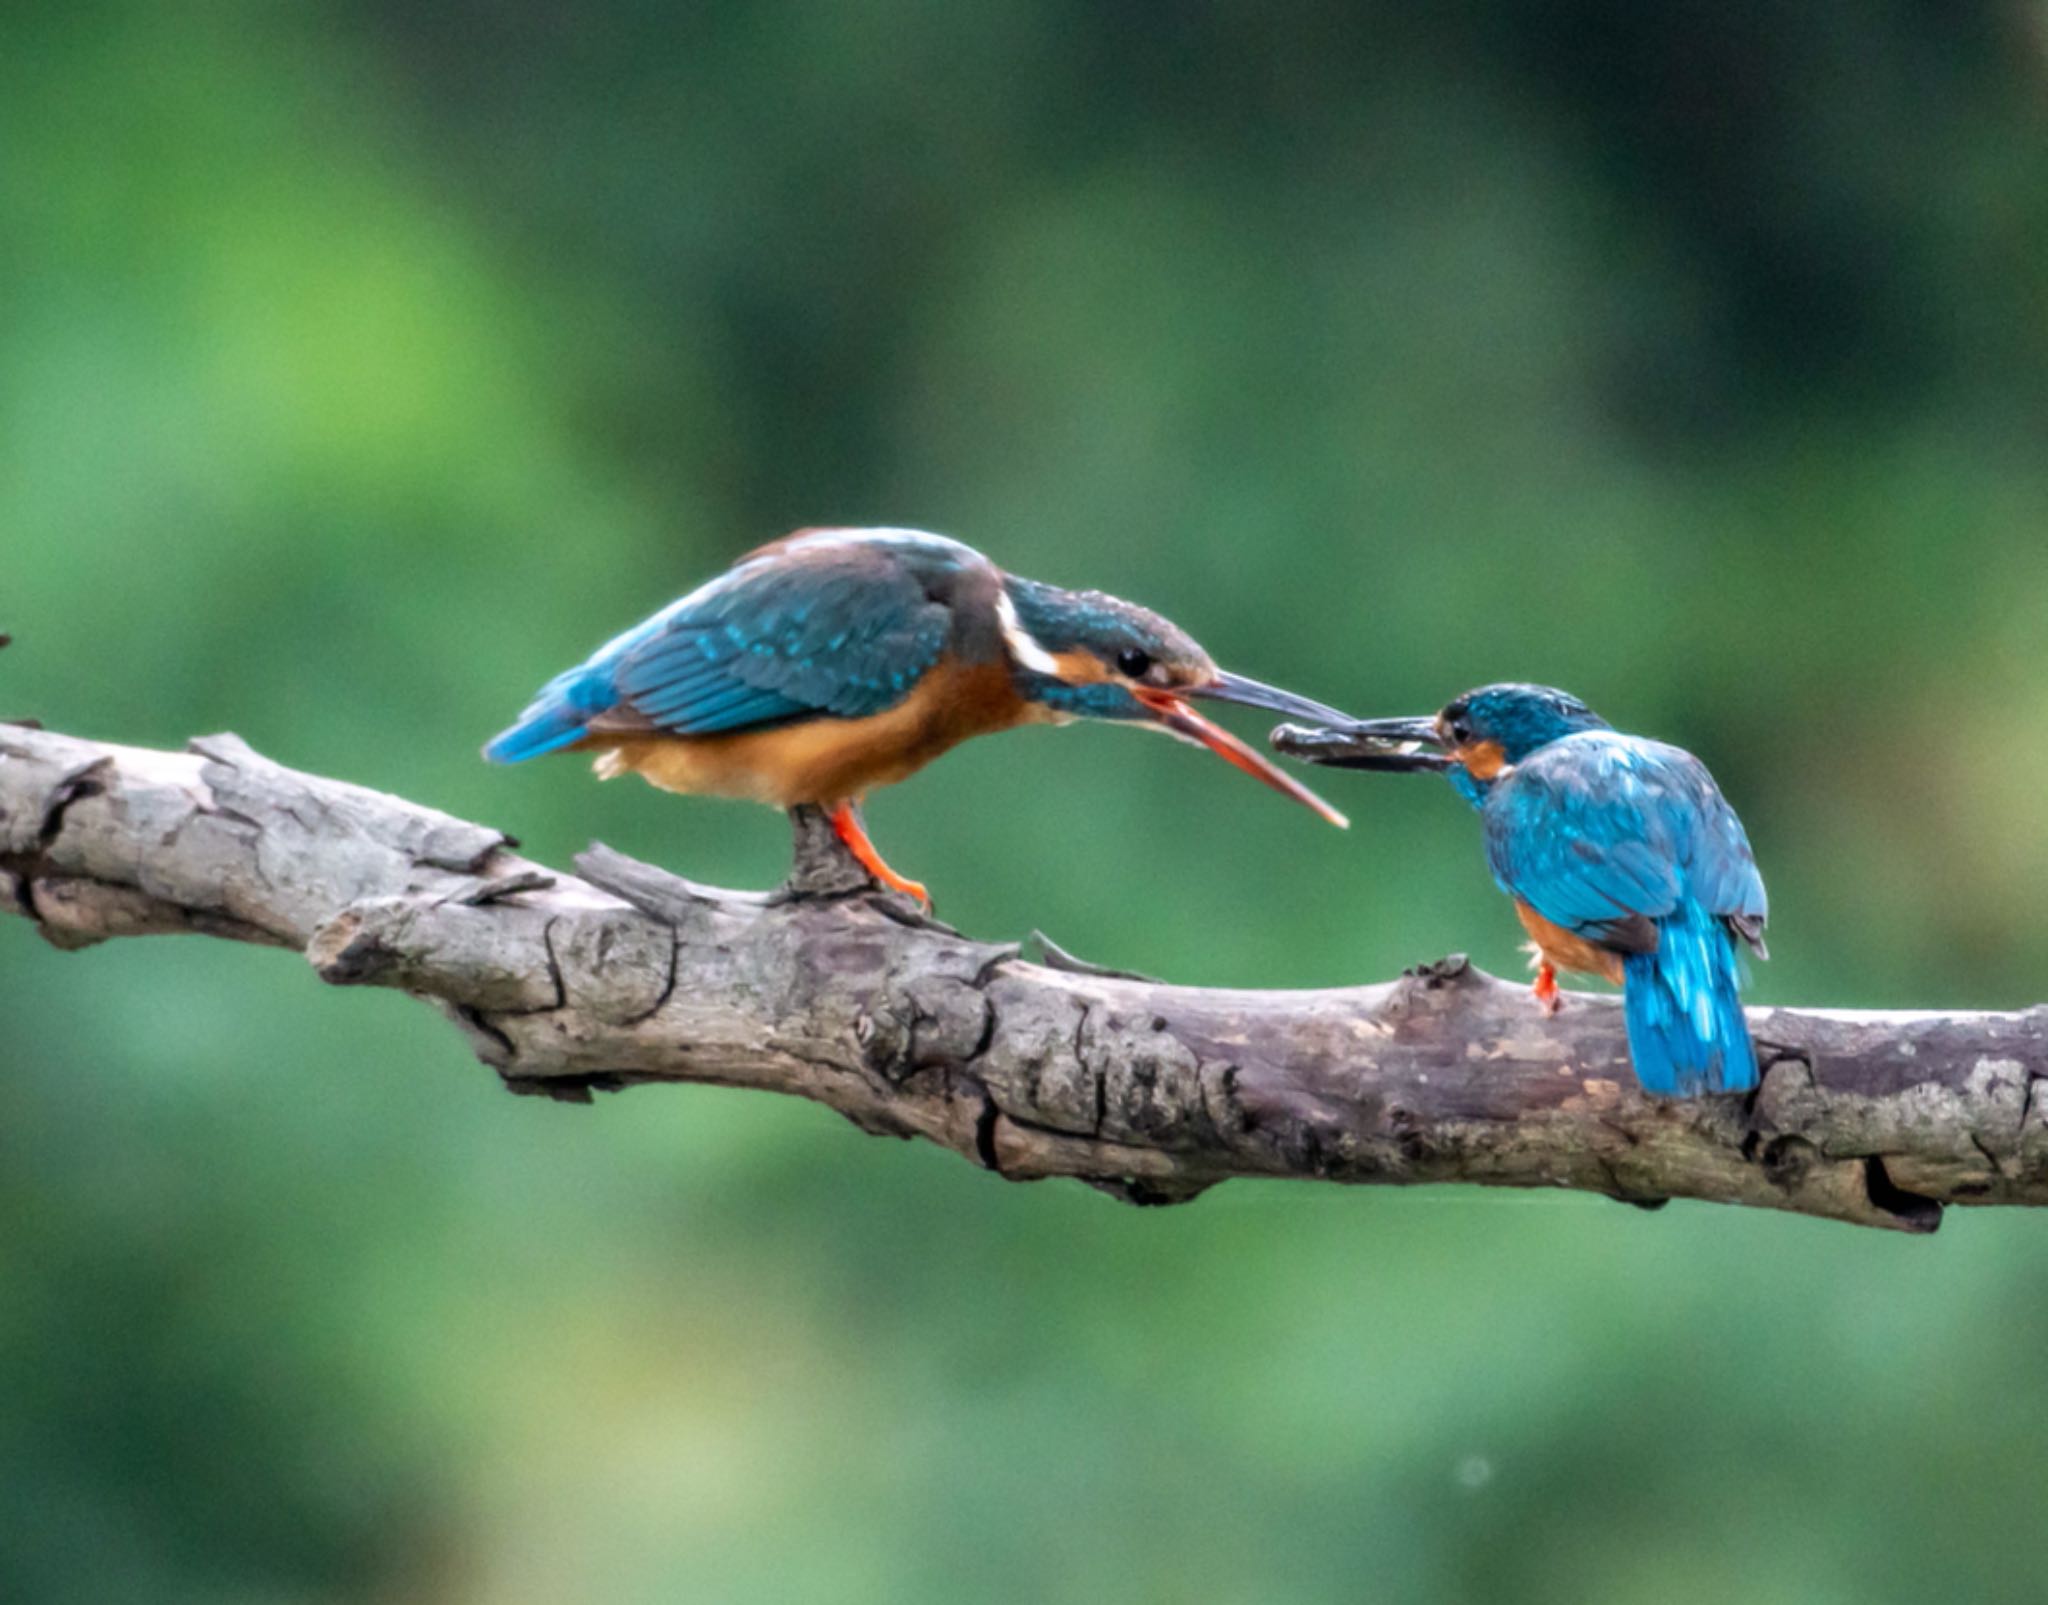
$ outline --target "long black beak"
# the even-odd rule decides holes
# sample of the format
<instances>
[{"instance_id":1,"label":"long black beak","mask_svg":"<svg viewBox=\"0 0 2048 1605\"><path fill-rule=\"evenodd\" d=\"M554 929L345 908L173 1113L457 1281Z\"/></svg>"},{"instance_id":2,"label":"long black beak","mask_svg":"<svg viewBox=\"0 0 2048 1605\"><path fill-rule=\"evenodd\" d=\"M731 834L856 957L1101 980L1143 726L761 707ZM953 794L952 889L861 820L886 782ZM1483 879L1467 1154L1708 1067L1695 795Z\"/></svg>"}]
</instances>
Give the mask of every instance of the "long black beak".
<instances>
[{"instance_id":1,"label":"long black beak","mask_svg":"<svg viewBox=\"0 0 2048 1605\"><path fill-rule=\"evenodd\" d=\"M1252 679L1228 672L1219 672L1215 680L1203 685L1183 688L1181 694L1187 697L1218 700L1257 708L1296 718L1329 725L1348 725L1354 722L1349 716L1328 706Z\"/></svg>"},{"instance_id":2,"label":"long black beak","mask_svg":"<svg viewBox=\"0 0 2048 1605\"><path fill-rule=\"evenodd\" d=\"M1427 716L1359 721L1344 719L1317 729L1283 723L1269 737L1275 749L1288 756L1320 765L1390 773L1441 772L1451 767L1451 759L1444 755L1435 719Z\"/></svg>"}]
</instances>

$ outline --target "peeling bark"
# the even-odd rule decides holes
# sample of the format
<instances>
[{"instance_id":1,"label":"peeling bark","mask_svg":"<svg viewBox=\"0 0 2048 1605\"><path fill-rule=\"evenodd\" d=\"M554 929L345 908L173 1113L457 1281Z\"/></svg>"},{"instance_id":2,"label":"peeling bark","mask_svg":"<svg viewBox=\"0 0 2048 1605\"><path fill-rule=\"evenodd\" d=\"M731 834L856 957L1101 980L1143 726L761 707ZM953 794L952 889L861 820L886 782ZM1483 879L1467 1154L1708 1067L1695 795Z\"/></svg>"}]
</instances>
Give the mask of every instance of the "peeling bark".
<instances>
[{"instance_id":1,"label":"peeling bark","mask_svg":"<svg viewBox=\"0 0 2048 1605\"><path fill-rule=\"evenodd\" d=\"M504 834L371 790L282 768L225 734L167 754L0 726L0 910L31 918L57 947L81 948L111 937L184 931L299 949L331 984L395 986L438 1007L511 1089L574 1100L648 1081L705 1082L794 1093L828 1105L868 1132L929 1139L1013 1180L1070 1175L1135 1204L1180 1202L1229 1177L1572 1187L1651 1207L1673 1197L1719 1200L1907 1231L1933 1230L1945 1204L2048 1204L2048 1006L2008 1014L1752 1009L1765 1075L1757 1093L1680 1102L1646 1098L1634 1087L1616 1000L1581 994L1554 1020L1535 1012L1524 991L1449 958L1385 983L1338 990L1263 992L1179 988L1083 963L1040 938L1045 963L960 935L873 886L814 810L795 814L796 866L788 885L766 896L701 886L595 846L565 875L524 860Z\"/></svg>"}]
</instances>

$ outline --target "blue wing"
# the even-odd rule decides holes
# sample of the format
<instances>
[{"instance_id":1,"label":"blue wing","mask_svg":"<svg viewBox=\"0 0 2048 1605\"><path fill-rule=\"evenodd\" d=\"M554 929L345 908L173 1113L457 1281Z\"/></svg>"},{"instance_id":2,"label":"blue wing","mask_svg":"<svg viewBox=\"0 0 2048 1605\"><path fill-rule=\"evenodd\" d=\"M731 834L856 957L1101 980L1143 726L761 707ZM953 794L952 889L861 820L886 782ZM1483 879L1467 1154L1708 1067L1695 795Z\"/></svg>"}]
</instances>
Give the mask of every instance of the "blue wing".
<instances>
[{"instance_id":1,"label":"blue wing","mask_svg":"<svg viewBox=\"0 0 2048 1605\"><path fill-rule=\"evenodd\" d=\"M1740 1003L1735 933L1759 945L1768 903L1745 832L1703 765L1680 749L1608 732L1583 732L1542 748L1492 789L1484 808L1489 863L1498 882L1545 918L1624 955L1624 1009L1632 1062L1644 1089L1669 1096L1744 1090L1757 1084L1758 1066Z\"/></svg>"},{"instance_id":2,"label":"blue wing","mask_svg":"<svg viewBox=\"0 0 2048 1605\"><path fill-rule=\"evenodd\" d=\"M1530 757L1492 791L1484 810L1488 863L1502 889L1527 902L1544 918L1593 939L1633 947L1654 939L1643 922L1665 919L1689 901L1718 916L1762 923L1768 903L1745 831L1700 761L1680 749L1610 732L1585 732L1552 744Z\"/></svg>"},{"instance_id":3,"label":"blue wing","mask_svg":"<svg viewBox=\"0 0 2048 1605\"><path fill-rule=\"evenodd\" d=\"M1744 935L1761 950L1759 934L1768 917L1768 897L1743 825L1702 765L1685 754L1701 786L1693 834L1690 876L1697 897L1708 910L1728 920L1744 922Z\"/></svg>"},{"instance_id":4,"label":"blue wing","mask_svg":"<svg viewBox=\"0 0 2048 1605\"><path fill-rule=\"evenodd\" d=\"M639 731L694 735L728 732L823 714L857 719L895 704L939 661L951 632L951 611L931 582L979 557L968 548L934 537L895 539L820 534L796 537L769 547L603 647L585 663L548 682L513 726L485 746L485 756L507 763L557 750L590 733Z\"/></svg>"}]
</instances>

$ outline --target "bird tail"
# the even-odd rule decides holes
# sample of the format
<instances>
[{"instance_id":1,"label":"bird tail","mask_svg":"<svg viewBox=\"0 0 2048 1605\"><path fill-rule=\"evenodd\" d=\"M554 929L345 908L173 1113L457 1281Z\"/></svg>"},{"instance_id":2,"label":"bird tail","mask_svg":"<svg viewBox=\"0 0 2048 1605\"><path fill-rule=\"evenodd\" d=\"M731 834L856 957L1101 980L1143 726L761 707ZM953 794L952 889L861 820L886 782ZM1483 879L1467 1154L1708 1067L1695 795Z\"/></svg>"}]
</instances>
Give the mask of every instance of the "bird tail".
<instances>
[{"instance_id":1,"label":"bird tail","mask_svg":"<svg viewBox=\"0 0 2048 1605\"><path fill-rule=\"evenodd\" d=\"M1646 1091L1673 1096L1748 1090L1759 1082L1756 1056L1739 998L1740 977L1733 939L1722 920L1692 902L1658 923L1658 945L1651 951L1624 958L1624 1012L1631 1055L1638 1080Z\"/></svg>"},{"instance_id":2,"label":"bird tail","mask_svg":"<svg viewBox=\"0 0 2048 1605\"><path fill-rule=\"evenodd\" d=\"M560 750L578 740L593 717L614 705L618 696L609 670L587 664L560 674L543 687L514 724L496 736L482 748L484 757L493 762L514 763Z\"/></svg>"}]
</instances>

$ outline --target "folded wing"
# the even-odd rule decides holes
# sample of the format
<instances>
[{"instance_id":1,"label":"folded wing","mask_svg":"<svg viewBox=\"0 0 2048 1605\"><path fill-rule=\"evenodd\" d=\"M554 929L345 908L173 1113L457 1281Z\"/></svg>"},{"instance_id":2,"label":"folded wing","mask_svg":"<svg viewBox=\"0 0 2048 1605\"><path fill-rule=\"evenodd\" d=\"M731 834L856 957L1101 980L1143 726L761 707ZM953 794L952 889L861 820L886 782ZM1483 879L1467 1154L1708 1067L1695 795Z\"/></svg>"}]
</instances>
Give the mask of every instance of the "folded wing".
<instances>
[{"instance_id":1,"label":"folded wing","mask_svg":"<svg viewBox=\"0 0 2048 1605\"><path fill-rule=\"evenodd\" d=\"M812 540L770 548L652 617L544 687L515 724L485 747L487 757L511 762L563 748L587 736L630 733L715 734L822 716L856 718L880 712L896 703L936 664L948 641L951 614L905 557L881 542Z\"/></svg>"},{"instance_id":2,"label":"folded wing","mask_svg":"<svg viewBox=\"0 0 2048 1605\"><path fill-rule=\"evenodd\" d=\"M1549 921L1624 952L1655 947L1654 922L1670 917L1688 900L1737 926L1760 928L1768 910L1764 889L1744 829L1700 761L1678 748L1597 731L1555 742L1523 763L1490 797L1485 813L1488 862L1503 889L1529 903Z\"/></svg>"}]
</instances>

